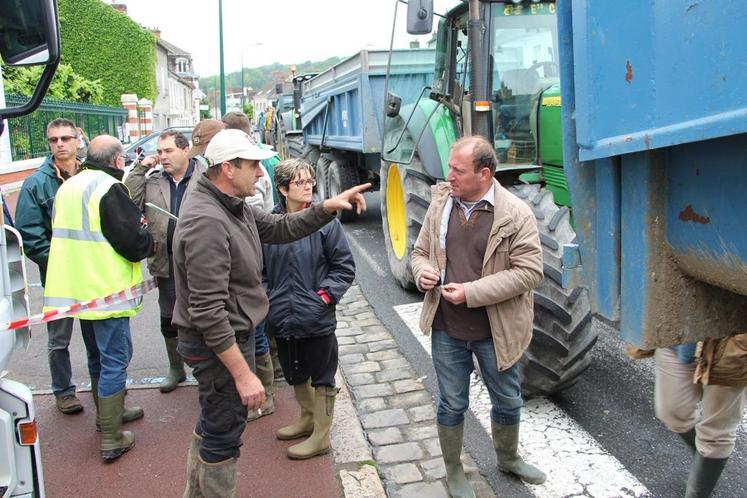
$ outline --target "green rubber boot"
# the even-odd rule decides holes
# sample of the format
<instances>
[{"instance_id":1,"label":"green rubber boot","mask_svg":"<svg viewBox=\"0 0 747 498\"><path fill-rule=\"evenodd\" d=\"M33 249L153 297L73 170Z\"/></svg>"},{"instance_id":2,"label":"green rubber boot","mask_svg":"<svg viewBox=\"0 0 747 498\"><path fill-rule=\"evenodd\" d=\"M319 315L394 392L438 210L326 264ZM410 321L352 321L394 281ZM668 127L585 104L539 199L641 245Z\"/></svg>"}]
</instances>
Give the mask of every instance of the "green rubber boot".
<instances>
[{"instance_id":1,"label":"green rubber boot","mask_svg":"<svg viewBox=\"0 0 747 498\"><path fill-rule=\"evenodd\" d=\"M144 416L144 411L141 407L135 406L129 408L125 407L122 417L122 423L125 424L141 418ZM101 433L101 429L99 415L99 400L97 391L99 379L97 378L91 378L91 392L97 412L96 421L96 431ZM128 393L125 389L125 395Z\"/></svg>"},{"instance_id":2,"label":"green rubber boot","mask_svg":"<svg viewBox=\"0 0 747 498\"><path fill-rule=\"evenodd\" d=\"M204 462L198 455L198 467L199 489L202 494L205 498L235 498L235 483L237 462L237 458L230 458L221 462L213 463Z\"/></svg>"},{"instance_id":3,"label":"green rubber boot","mask_svg":"<svg viewBox=\"0 0 747 498\"><path fill-rule=\"evenodd\" d=\"M187 482L185 490L183 494L183 498L204 498L199 485L199 451L202 438L200 436L193 432L192 438L188 452L187 459Z\"/></svg>"},{"instance_id":4,"label":"green rubber boot","mask_svg":"<svg viewBox=\"0 0 747 498\"><path fill-rule=\"evenodd\" d=\"M290 425L279 429L276 433L277 439L284 440L291 440L311 435L314 429L314 413L315 391L311 386L310 380L303 384L293 386L296 399L301 407L301 414L298 420Z\"/></svg>"},{"instance_id":5,"label":"green rubber boot","mask_svg":"<svg viewBox=\"0 0 747 498\"><path fill-rule=\"evenodd\" d=\"M326 454L330 449L330 441L329 434L332 422L334 409L335 399L339 389L335 387L322 386L315 388L315 394L313 414L313 431L307 440L288 448L287 453L289 458L298 460L310 458L319 455Z\"/></svg>"},{"instance_id":6,"label":"green rubber boot","mask_svg":"<svg viewBox=\"0 0 747 498\"><path fill-rule=\"evenodd\" d=\"M451 428L437 423L438 434L447 476L447 484L450 495L454 498L475 498L475 494L465 474L461 459L461 455L463 443L463 436L464 422Z\"/></svg>"},{"instance_id":7,"label":"green rubber boot","mask_svg":"<svg viewBox=\"0 0 747 498\"><path fill-rule=\"evenodd\" d=\"M524 481L531 484L541 484L545 482L546 478L545 474L537 468L527 463L518 455L519 423L509 426L499 425L492 421L491 423L493 442L497 458L497 464L500 471L513 473Z\"/></svg>"},{"instance_id":8,"label":"green rubber boot","mask_svg":"<svg viewBox=\"0 0 747 498\"><path fill-rule=\"evenodd\" d=\"M101 429L102 431L100 452L102 459L106 462L110 462L118 458L124 453L130 450L135 445L135 438L132 432L126 431L121 431L122 417L124 410L124 390L113 395L99 398L99 413Z\"/></svg>"},{"instance_id":9,"label":"green rubber boot","mask_svg":"<svg viewBox=\"0 0 747 498\"><path fill-rule=\"evenodd\" d=\"M256 367L256 374L262 383L265 390L266 399L259 410L248 410L247 422L255 420L263 416L269 415L274 412L274 376L272 360L269 352L261 356L255 357Z\"/></svg>"},{"instance_id":10,"label":"green rubber boot","mask_svg":"<svg viewBox=\"0 0 747 498\"><path fill-rule=\"evenodd\" d=\"M186 374L182 357L177 351L178 337L168 337L164 339L170 367L167 375L161 383L159 388L162 393L167 393L175 390L180 382L184 382L186 379Z\"/></svg>"},{"instance_id":11,"label":"green rubber boot","mask_svg":"<svg viewBox=\"0 0 747 498\"><path fill-rule=\"evenodd\" d=\"M729 458L707 458L695 452L687 483L685 498L706 498L710 497Z\"/></svg>"}]
</instances>

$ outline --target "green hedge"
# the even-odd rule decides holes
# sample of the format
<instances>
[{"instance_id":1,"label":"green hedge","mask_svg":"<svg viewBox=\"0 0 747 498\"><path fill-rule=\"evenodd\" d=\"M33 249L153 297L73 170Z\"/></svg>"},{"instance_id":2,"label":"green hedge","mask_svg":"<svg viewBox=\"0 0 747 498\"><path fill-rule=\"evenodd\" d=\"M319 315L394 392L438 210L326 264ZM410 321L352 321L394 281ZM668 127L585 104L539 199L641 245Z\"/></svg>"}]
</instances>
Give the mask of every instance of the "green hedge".
<instances>
[{"instance_id":1,"label":"green hedge","mask_svg":"<svg viewBox=\"0 0 747 498\"><path fill-rule=\"evenodd\" d=\"M156 63L155 38L151 32L141 27L126 15L114 10L111 5L99 0L58 0L60 22L62 53L62 62L70 65L76 73L90 80L100 80L104 85L103 103L114 106L121 106L121 94L132 93L141 98L155 99L157 93L155 67Z\"/></svg>"}]
</instances>

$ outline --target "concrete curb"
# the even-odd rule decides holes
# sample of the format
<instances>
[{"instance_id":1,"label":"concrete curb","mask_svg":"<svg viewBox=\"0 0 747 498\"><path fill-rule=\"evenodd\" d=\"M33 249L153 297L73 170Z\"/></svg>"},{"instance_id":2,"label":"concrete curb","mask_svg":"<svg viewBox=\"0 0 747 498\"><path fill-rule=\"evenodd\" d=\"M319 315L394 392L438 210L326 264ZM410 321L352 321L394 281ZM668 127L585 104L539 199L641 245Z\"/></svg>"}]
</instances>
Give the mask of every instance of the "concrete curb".
<instances>
[{"instance_id":1,"label":"concrete curb","mask_svg":"<svg viewBox=\"0 0 747 498\"><path fill-rule=\"evenodd\" d=\"M366 439L356 410L341 371L338 369L336 377L336 385L341 388L336 400L333 426L330 435L337 475L341 484L345 498L384 498L386 494L368 443Z\"/></svg>"}]
</instances>

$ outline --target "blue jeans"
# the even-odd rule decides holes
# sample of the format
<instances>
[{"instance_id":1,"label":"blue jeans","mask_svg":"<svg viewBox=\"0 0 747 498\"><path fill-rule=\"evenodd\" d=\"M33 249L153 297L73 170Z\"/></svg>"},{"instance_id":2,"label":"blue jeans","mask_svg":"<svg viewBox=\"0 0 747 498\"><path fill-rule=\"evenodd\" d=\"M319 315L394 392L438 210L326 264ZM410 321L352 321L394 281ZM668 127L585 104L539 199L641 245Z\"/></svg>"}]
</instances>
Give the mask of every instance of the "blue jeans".
<instances>
[{"instance_id":1,"label":"blue jeans","mask_svg":"<svg viewBox=\"0 0 747 498\"><path fill-rule=\"evenodd\" d=\"M72 373L69 346L72 335L74 318L70 317L57 320L47 323L48 337L48 342L47 346L52 390L56 396L60 396L75 393L76 386L72 382ZM92 328L81 322L81 329L85 346L89 356L98 354Z\"/></svg>"},{"instance_id":2,"label":"blue jeans","mask_svg":"<svg viewBox=\"0 0 747 498\"><path fill-rule=\"evenodd\" d=\"M255 356L263 356L269 352L269 341L267 335L265 331L265 322L263 321L256 327L255 332Z\"/></svg>"},{"instance_id":3,"label":"blue jeans","mask_svg":"<svg viewBox=\"0 0 747 498\"><path fill-rule=\"evenodd\" d=\"M88 321L92 326L99 353L98 361L89 354L89 372L92 377L99 377L98 391L99 397L106 397L111 396L123 390L126 385L127 374L126 370L132 357L132 343L130 330L129 317L123 317Z\"/></svg>"},{"instance_id":4,"label":"blue jeans","mask_svg":"<svg viewBox=\"0 0 747 498\"><path fill-rule=\"evenodd\" d=\"M497 370L497 361L492 338L476 341L465 341L452 338L444 331L434 329L432 333L432 356L439 388L439 399L437 411L437 422L443 426L453 427L462 423L469 404L470 373L474 370L473 353L477 359L484 383L488 390L492 405L491 414L492 421L499 425L513 425L520 422L520 411L523 404L520 387L518 363L503 371Z\"/></svg>"}]
</instances>

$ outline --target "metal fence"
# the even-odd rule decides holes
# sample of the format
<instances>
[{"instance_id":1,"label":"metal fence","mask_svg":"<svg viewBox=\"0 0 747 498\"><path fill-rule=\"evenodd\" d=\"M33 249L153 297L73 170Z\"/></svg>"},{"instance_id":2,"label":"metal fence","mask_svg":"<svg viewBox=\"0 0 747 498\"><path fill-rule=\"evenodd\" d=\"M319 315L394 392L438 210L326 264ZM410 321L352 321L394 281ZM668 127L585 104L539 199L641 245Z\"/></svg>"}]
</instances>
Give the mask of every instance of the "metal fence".
<instances>
[{"instance_id":1,"label":"metal fence","mask_svg":"<svg viewBox=\"0 0 747 498\"><path fill-rule=\"evenodd\" d=\"M50 99L45 99L39 108L31 114L21 117L8 120L9 134L13 161L45 156L49 153L46 137L46 127L47 123L57 118L67 118L83 129L90 139L103 133L115 136L122 140L126 137L127 109L95 105ZM8 106L21 105L28 101L28 97L13 95L6 95L6 102Z\"/></svg>"}]
</instances>

